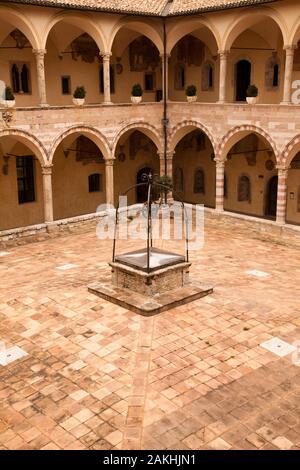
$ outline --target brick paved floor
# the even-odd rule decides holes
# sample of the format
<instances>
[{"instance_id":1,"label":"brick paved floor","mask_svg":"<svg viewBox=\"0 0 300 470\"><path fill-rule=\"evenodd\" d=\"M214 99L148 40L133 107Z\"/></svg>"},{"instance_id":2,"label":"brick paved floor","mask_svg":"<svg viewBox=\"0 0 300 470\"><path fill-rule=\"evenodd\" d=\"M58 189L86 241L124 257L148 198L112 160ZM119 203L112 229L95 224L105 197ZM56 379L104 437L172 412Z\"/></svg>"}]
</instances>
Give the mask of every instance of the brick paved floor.
<instances>
[{"instance_id":1,"label":"brick paved floor","mask_svg":"<svg viewBox=\"0 0 300 470\"><path fill-rule=\"evenodd\" d=\"M96 240L95 230L9 249L9 255L0 257L0 338L8 346L17 345L29 353L26 357L0 369L0 449L7 449L231 449L300 449L300 368L293 364L290 356L280 358L259 346L264 341L276 336L290 343L300 339L300 302L299 298L300 262L300 249L254 238L236 229L223 228L215 221L208 221L206 228L206 241L204 249L193 253L191 275L216 288L213 295L151 318L144 318L100 299L87 292L87 284L109 270L107 266L110 257L111 243ZM245 274L249 270L260 270L270 274L265 278L256 278ZM65 264L76 265L71 270L61 270L56 268Z\"/></svg>"}]
</instances>

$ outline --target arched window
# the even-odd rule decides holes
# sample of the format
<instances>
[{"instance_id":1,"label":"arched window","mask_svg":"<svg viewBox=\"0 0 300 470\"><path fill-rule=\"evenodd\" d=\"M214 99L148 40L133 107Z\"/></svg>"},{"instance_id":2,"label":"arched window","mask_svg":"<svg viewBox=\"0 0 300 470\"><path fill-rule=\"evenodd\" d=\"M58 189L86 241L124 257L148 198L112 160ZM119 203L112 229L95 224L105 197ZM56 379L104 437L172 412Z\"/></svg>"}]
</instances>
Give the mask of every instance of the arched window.
<instances>
[{"instance_id":1,"label":"arched window","mask_svg":"<svg viewBox=\"0 0 300 470\"><path fill-rule=\"evenodd\" d=\"M205 175L203 170L202 169L198 169L195 171L194 178L194 193L201 194L205 194Z\"/></svg>"},{"instance_id":2,"label":"arched window","mask_svg":"<svg viewBox=\"0 0 300 470\"><path fill-rule=\"evenodd\" d=\"M185 87L185 68L184 64L178 63L175 65L174 82L174 86L176 90L183 90Z\"/></svg>"},{"instance_id":3,"label":"arched window","mask_svg":"<svg viewBox=\"0 0 300 470\"><path fill-rule=\"evenodd\" d=\"M202 68L202 74L201 87L202 91L208 91L213 89L214 85L214 67L212 63L213 62L208 61L206 62L205 62Z\"/></svg>"},{"instance_id":4,"label":"arched window","mask_svg":"<svg viewBox=\"0 0 300 470\"><path fill-rule=\"evenodd\" d=\"M227 176L228 175L224 174L224 198L227 198L228 196L228 187L227 180Z\"/></svg>"},{"instance_id":5,"label":"arched window","mask_svg":"<svg viewBox=\"0 0 300 470\"><path fill-rule=\"evenodd\" d=\"M245 175L243 175L239 177L238 184L238 201L241 202L251 202L251 183L249 177Z\"/></svg>"},{"instance_id":6,"label":"arched window","mask_svg":"<svg viewBox=\"0 0 300 470\"><path fill-rule=\"evenodd\" d=\"M279 61L276 55L277 54L274 54L268 59L266 63L265 78L265 84L266 88L270 90L270 89L277 88L279 85L280 73Z\"/></svg>"},{"instance_id":7,"label":"arched window","mask_svg":"<svg viewBox=\"0 0 300 470\"><path fill-rule=\"evenodd\" d=\"M29 93L31 92L30 85L30 69L28 64L20 62L17 62L12 64L11 69L11 78L12 88L14 93Z\"/></svg>"},{"instance_id":8,"label":"arched window","mask_svg":"<svg viewBox=\"0 0 300 470\"><path fill-rule=\"evenodd\" d=\"M19 93L20 91L20 81L19 72L18 68L16 64L13 64L11 70L12 84L13 92L15 93Z\"/></svg>"},{"instance_id":9,"label":"arched window","mask_svg":"<svg viewBox=\"0 0 300 470\"><path fill-rule=\"evenodd\" d=\"M29 72L28 68L26 64L23 64L21 72L21 86L23 93L29 93Z\"/></svg>"},{"instance_id":10,"label":"arched window","mask_svg":"<svg viewBox=\"0 0 300 470\"><path fill-rule=\"evenodd\" d=\"M184 183L183 180L183 169L178 167L175 169L174 176L174 185L175 191L179 192L183 192Z\"/></svg>"},{"instance_id":11,"label":"arched window","mask_svg":"<svg viewBox=\"0 0 300 470\"><path fill-rule=\"evenodd\" d=\"M102 191L102 175L98 173L94 174L89 175L88 180L89 188L89 192L98 192Z\"/></svg>"}]
</instances>

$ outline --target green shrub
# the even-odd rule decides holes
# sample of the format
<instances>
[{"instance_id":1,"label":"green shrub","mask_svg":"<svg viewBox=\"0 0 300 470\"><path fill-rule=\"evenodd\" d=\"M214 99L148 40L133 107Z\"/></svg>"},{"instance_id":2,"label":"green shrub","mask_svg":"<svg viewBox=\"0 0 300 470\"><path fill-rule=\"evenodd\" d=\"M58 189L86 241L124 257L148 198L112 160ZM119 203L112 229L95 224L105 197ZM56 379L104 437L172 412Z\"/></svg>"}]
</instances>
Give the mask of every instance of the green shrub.
<instances>
[{"instance_id":1,"label":"green shrub","mask_svg":"<svg viewBox=\"0 0 300 470\"><path fill-rule=\"evenodd\" d=\"M197 90L196 86L194 85L189 85L189 87L188 85L186 89L185 93L186 91L186 96L196 96Z\"/></svg>"},{"instance_id":2,"label":"green shrub","mask_svg":"<svg viewBox=\"0 0 300 470\"><path fill-rule=\"evenodd\" d=\"M137 97L141 97L143 94L143 90L140 84L136 84L134 85L133 85L132 89L131 96Z\"/></svg>"},{"instance_id":3,"label":"green shrub","mask_svg":"<svg viewBox=\"0 0 300 470\"><path fill-rule=\"evenodd\" d=\"M84 87L85 86L77 86L73 94L73 97L77 99L84 99L86 95L86 91Z\"/></svg>"},{"instance_id":4,"label":"green shrub","mask_svg":"<svg viewBox=\"0 0 300 470\"><path fill-rule=\"evenodd\" d=\"M247 97L257 97L258 95L258 89L253 83L251 86L250 84L247 90Z\"/></svg>"},{"instance_id":5,"label":"green shrub","mask_svg":"<svg viewBox=\"0 0 300 470\"><path fill-rule=\"evenodd\" d=\"M15 100L15 97L11 88L11 87L6 86L8 87L5 88L5 98L7 101L11 101Z\"/></svg>"}]
</instances>

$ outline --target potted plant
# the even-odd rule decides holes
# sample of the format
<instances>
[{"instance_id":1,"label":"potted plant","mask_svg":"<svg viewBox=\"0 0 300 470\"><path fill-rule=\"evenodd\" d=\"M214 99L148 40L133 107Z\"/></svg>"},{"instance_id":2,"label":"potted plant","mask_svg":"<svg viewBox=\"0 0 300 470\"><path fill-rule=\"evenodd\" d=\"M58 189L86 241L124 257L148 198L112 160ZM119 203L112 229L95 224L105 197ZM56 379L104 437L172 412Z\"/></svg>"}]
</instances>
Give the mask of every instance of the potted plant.
<instances>
[{"instance_id":1,"label":"potted plant","mask_svg":"<svg viewBox=\"0 0 300 470\"><path fill-rule=\"evenodd\" d=\"M190 102L195 102L197 99L197 89L195 85L188 85L185 92L186 93L187 101Z\"/></svg>"},{"instance_id":2,"label":"potted plant","mask_svg":"<svg viewBox=\"0 0 300 470\"><path fill-rule=\"evenodd\" d=\"M77 106L81 106L84 104L85 100L86 92L84 87L82 86L77 86L73 94L73 103Z\"/></svg>"},{"instance_id":3,"label":"potted plant","mask_svg":"<svg viewBox=\"0 0 300 470\"><path fill-rule=\"evenodd\" d=\"M163 175L161 176L157 176L154 178L154 182L158 185L153 187L155 188L154 192L155 197L157 200L160 196L161 197L166 205L168 197L168 193L172 192L173 186L172 179L167 175Z\"/></svg>"},{"instance_id":4,"label":"potted plant","mask_svg":"<svg viewBox=\"0 0 300 470\"><path fill-rule=\"evenodd\" d=\"M258 93L258 89L253 83L251 86L250 84L247 90L247 95L246 99L248 104L256 104L257 100Z\"/></svg>"},{"instance_id":5,"label":"potted plant","mask_svg":"<svg viewBox=\"0 0 300 470\"><path fill-rule=\"evenodd\" d=\"M11 88L12 87L6 86L5 91L5 97L4 104L5 106L10 108L15 106L15 97Z\"/></svg>"},{"instance_id":6,"label":"potted plant","mask_svg":"<svg viewBox=\"0 0 300 470\"><path fill-rule=\"evenodd\" d=\"M136 84L132 86L131 99L132 103L137 104L141 102L142 100L143 90L140 84Z\"/></svg>"}]
</instances>

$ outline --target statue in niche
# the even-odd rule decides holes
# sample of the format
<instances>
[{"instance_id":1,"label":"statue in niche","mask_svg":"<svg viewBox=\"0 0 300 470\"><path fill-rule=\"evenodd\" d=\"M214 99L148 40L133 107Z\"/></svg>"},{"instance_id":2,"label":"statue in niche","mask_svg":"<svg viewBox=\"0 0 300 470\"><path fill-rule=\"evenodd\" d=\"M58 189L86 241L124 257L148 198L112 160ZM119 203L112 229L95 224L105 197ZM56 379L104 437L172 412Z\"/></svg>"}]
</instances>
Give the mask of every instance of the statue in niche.
<instances>
[{"instance_id":1,"label":"statue in niche","mask_svg":"<svg viewBox=\"0 0 300 470\"><path fill-rule=\"evenodd\" d=\"M201 66L203 62L205 54L205 46L203 42L194 36L190 35L187 35L180 40L177 45L177 61L185 63L190 66L190 65Z\"/></svg>"},{"instance_id":2,"label":"statue in niche","mask_svg":"<svg viewBox=\"0 0 300 470\"><path fill-rule=\"evenodd\" d=\"M87 63L94 63L95 59L100 60L100 55L99 57L100 52L98 47L94 40L86 33L84 33L71 42L71 47L72 55L72 59L76 61L81 57L82 60Z\"/></svg>"},{"instance_id":3,"label":"statue in niche","mask_svg":"<svg viewBox=\"0 0 300 470\"><path fill-rule=\"evenodd\" d=\"M247 162L248 166L255 166L256 164L258 147L259 145L259 139L257 135L255 134L251 134L246 137L234 145L230 154L244 154L245 158Z\"/></svg>"},{"instance_id":4,"label":"statue in niche","mask_svg":"<svg viewBox=\"0 0 300 470\"><path fill-rule=\"evenodd\" d=\"M159 52L155 45L152 42L152 41L144 36L140 36L129 44L129 54L130 70L132 71L139 72L148 70L149 68L154 71L160 64L160 59Z\"/></svg>"},{"instance_id":5,"label":"statue in niche","mask_svg":"<svg viewBox=\"0 0 300 470\"><path fill-rule=\"evenodd\" d=\"M199 130L195 130L189 134L183 139L182 140L180 145L182 151L194 149L197 153L205 149L206 147L205 142L206 144L205 135L205 134Z\"/></svg>"},{"instance_id":6,"label":"statue in niche","mask_svg":"<svg viewBox=\"0 0 300 470\"><path fill-rule=\"evenodd\" d=\"M26 37L20 30L16 29L12 31L11 30L10 36L14 39L16 43L16 47L19 49L23 49L25 47L30 47L30 44Z\"/></svg>"},{"instance_id":7,"label":"statue in niche","mask_svg":"<svg viewBox=\"0 0 300 470\"><path fill-rule=\"evenodd\" d=\"M129 159L134 160L137 154L140 150L147 152L155 153L155 146L151 140L145 135L139 131L135 131L130 135L129 140Z\"/></svg>"},{"instance_id":8,"label":"statue in niche","mask_svg":"<svg viewBox=\"0 0 300 470\"><path fill-rule=\"evenodd\" d=\"M102 153L96 144L88 138L84 136L79 136L76 141L76 161L80 162L84 165L91 163L104 163L104 159Z\"/></svg>"}]
</instances>

